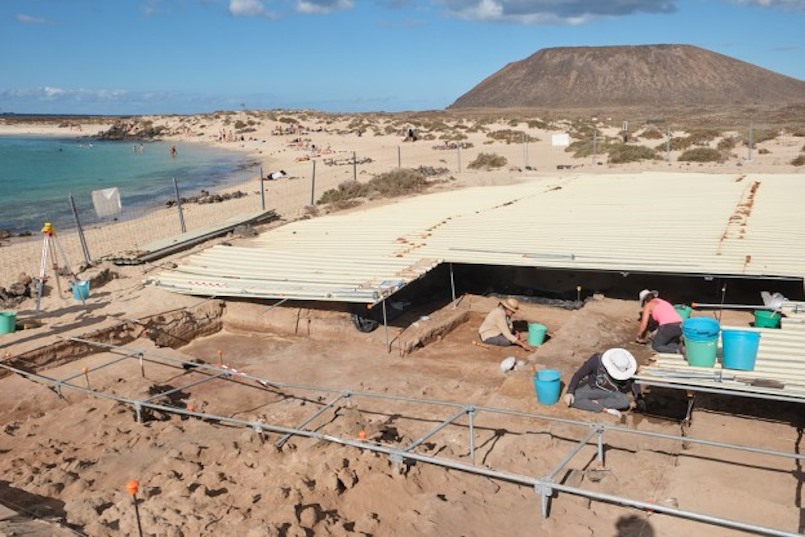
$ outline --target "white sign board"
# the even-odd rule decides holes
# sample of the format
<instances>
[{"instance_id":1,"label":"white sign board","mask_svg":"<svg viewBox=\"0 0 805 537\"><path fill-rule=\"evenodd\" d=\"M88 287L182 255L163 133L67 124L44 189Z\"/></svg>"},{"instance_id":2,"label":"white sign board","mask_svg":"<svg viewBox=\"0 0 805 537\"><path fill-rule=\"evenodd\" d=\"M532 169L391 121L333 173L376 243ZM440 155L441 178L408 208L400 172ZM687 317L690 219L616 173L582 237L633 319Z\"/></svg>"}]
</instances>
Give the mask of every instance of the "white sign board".
<instances>
[{"instance_id":1,"label":"white sign board","mask_svg":"<svg viewBox=\"0 0 805 537\"><path fill-rule=\"evenodd\" d=\"M565 147L570 145L570 138L568 133L564 133L560 134L552 134L552 146L557 147Z\"/></svg>"},{"instance_id":2,"label":"white sign board","mask_svg":"<svg viewBox=\"0 0 805 537\"><path fill-rule=\"evenodd\" d=\"M119 190L118 187L94 191L93 190L92 195L93 204L98 217L101 218L116 215L121 212L121 200Z\"/></svg>"}]
</instances>

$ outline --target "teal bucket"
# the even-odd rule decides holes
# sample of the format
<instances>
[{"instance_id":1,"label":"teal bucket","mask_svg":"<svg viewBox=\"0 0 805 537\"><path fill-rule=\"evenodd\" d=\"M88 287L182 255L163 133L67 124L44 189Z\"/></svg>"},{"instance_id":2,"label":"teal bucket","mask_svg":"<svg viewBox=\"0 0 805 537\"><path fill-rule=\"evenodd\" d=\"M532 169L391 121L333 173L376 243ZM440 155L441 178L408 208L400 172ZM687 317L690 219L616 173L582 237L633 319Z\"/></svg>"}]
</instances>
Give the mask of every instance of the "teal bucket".
<instances>
[{"instance_id":1,"label":"teal bucket","mask_svg":"<svg viewBox=\"0 0 805 537\"><path fill-rule=\"evenodd\" d=\"M72 290L74 298L78 301L83 301L89 298L90 290L90 281L78 281L72 284Z\"/></svg>"},{"instance_id":2,"label":"teal bucket","mask_svg":"<svg viewBox=\"0 0 805 537\"><path fill-rule=\"evenodd\" d=\"M781 321L781 315L778 311L758 310L754 310L754 320L755 318L754 326L758 328L779 328Z\"/></svg>"},{"instance_id":3,"label":"teal bucket","mask_svg":"<svg viewBox=\"0 0 805 537\"><path fill-rule=\"evenodd\" d=\"M711 368L715 365L717 357L718 338L716 337L709 340L685 340L685 356L690 366L697 367L704 367Z\"/></svg>"},{"instance_id":4,"label":"teal bucket","mask_svg":"<svg viewBox=\"0 0 805 537\"><path fill-rule=\"evenodd\" d=\"M541 345L544 342L547 331L547 327L539 323L528 323L528 342L530 346L537 347Z\"/></svg>"},{"instance_id":5,"label":"teal bucket","mask_svg":"<svg viewBox=\"0 0 805 537\"><path fill-rule=\"evenodd\" d=\"M760 333L751 331L733 330L724 330L722 333L722 366L726 369L731 369L749 371L754 370L756 360L759 347Z\"/></svg>"},{"instance_id":6,"label":"teal bucket","mask_svg":"<svg viewBox=\"0 0 805 537\"><path fill-rule=\"evenodd\" d=\"M692 309L690 306L683 304L678 304L673 307L680 316L683 321L688 319L691 315Z\"/></svg>"},{"instance_id":7,"label":"teal bucket","mask_svg":"<svg viewBox=\"0 0 805 537\"><path fill-rule=\"evenodd\" d=\"M686 343L689 341L707 341L717 339L719 334L720 328L719 322L713 319L705 317L698 317L685 320L682 325L682 330Z\"/></svg>"},{"instance_id":8,"label":"teal bucket","mask_svg":"<svg viewBox=\"0 0 805 537\"><path fill-rule=\"evenodd\" d=\"M538 370L534 378L534 383L538 402L544 405L553 405L559 400L559 396L561 389L561 375L559 371L548 369Z\"/></svg>"},{"instance_id":9,"label":"teal bucket","mask_svg":"<svg viewBox=\"0 0 805 537\"><path fill-rule=\"evenodd\" d=\"M12 311L2 311L0 314L0 334L12 333L16 331L16 312Z\"/></svg>"}]
</instances>

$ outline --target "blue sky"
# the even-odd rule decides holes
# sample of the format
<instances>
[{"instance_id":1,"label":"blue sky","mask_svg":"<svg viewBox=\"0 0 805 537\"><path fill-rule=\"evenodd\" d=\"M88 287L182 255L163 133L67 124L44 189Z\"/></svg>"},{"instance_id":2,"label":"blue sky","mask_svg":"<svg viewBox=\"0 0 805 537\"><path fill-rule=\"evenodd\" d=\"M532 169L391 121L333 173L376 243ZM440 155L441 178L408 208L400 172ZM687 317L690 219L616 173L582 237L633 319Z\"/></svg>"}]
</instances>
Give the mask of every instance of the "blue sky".
<instances>
[{"instance_id":1,"label":"blue sky","mask_svg":"<svg viewBox=\"0 0 805 537\"><path fill-rule=\"evenodd\" d=\"M442 109L508 63L525 58L543 48L671 43L694 45L805 81L805 0L0 0L0 113L151 114L188 114L240 109L310 108L329 112L410 111Z\"/></svg>"}]
</instances>

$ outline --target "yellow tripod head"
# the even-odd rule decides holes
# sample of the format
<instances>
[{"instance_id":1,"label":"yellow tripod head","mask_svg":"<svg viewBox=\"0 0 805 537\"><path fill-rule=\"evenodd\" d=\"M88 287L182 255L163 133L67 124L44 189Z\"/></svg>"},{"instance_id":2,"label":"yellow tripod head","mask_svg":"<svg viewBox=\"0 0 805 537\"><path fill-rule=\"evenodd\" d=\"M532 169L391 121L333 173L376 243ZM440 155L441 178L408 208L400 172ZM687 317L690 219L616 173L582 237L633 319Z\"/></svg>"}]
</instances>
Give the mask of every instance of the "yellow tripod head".
<instances>
[{"instance_id":1,"label":"yellow tripod head","mask_svg":"<svg viewBox=\"0 0 805 537\"><path fill-rule=\"evenodd\" d=\"M49 222L45 222L43 227L41 231L44 235L53 236L56 234L53 225Z\"/></svg>"}]
</instances>

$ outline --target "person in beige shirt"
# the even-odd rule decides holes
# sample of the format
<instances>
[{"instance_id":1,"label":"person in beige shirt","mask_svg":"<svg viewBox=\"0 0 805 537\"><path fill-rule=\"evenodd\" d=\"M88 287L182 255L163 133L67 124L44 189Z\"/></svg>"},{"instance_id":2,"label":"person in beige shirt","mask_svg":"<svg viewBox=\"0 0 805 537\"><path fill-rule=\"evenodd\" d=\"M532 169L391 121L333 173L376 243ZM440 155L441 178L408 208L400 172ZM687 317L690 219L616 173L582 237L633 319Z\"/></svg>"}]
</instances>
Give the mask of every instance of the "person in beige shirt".
<instances>
[{"instance_id":1,"label":"person in beige shirt","mask_svg":"<svg viewBox=\"0 0 805 537\"><path fill-rule=\"evenodd\" d=\"M479 334L482 341L487 344L492 345L501 346L518 345L529 352L531 348L520 333L514 333L513 328L512 317L519 308L519 302L515 299L510 297L501 300L496 308L489 313L484 320L479 328Z\"/></svg>"}]
</instances>

